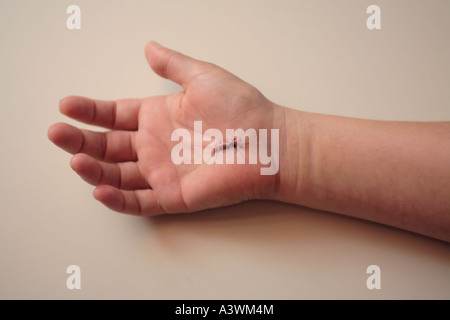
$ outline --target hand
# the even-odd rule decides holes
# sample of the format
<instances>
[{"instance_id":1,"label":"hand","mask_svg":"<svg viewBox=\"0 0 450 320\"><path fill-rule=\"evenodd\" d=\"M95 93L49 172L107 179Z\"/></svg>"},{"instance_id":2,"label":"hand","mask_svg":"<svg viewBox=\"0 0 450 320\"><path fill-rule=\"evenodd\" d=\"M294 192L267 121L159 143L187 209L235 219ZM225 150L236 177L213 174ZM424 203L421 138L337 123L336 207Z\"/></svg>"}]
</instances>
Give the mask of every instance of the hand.
<instances>
[{"instance_id":1,"label":"hand","mask_svg":"<svg viewBox=\"0 0 450 320\"><path fill-rule=\"evenodd\" d=\"M88 183L95 185L94 197L112 210L131 214L148 215L197 211L241 202L249 199L270 198L276 191L279 175L267 176L260 175L260 165L244 164L187 164L175 165L171 159L171 150L177 142L171 141L171 133L178 128L186 128L193 137L194 121L202 120L203 131L209 128L216 128L222 131L225 138L225 129L270 129L278 126L279 109L253 87L218 66L196 60L151 42L146 47L146 57L151 67L156 73L181 85L185 90L176 94L139 99L129 99L113 101L102 101L73 96L61 100L60 109L63 114L82 122L111 129L107 132L97 132L81 129L62 123L55 124L49 128L48 137L55 144L74 155L71 161L72 168Z\"/></svg>"}]
</instances>

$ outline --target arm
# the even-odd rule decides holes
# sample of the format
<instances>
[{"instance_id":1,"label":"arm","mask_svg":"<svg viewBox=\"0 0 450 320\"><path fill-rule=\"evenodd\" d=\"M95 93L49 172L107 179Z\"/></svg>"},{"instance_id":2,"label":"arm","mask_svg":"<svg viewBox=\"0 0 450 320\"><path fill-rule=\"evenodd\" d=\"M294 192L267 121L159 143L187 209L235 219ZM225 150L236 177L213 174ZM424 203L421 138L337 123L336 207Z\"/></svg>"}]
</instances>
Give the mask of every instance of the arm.
<instances>
[{"instance_id":1,"label":"arm","mask_svg":"<svg viewBox=\"0 0 450 320\"><path fill-rule=\"evenodd\" d=\"M285 113L286 125L285 144L281 143L280 148L284 148L284 154L280 169L280 183L274 199L343 214L392 226L422 234L450 242L450 122L429 123L374 121L307 113L277 106L281 113Z\"/></svg>"},{"instance_id":2,"label":"arm","mask_svg":"<svg viewBox=\"0 0 450 320\"><path fill-rule=\"evenodd\" d=\"M81 122L109 129L105 132L86 130L62 123L51 126L48 132L49 139L63 149L74 154L70 165L85 181L95 186L94 197L112 210L136 215L153 215L196 211L229 205L252 199L273 199L352 216L385 224L423 234L450 242L450 123L408 123L361 120L301 112L279 106L271 102L252 86L217 66L193 59L152 42L146 46L146 59L156 73L181 85L185 90L175 94L138 99L125 99L114 101L103 101L80 97L65 97L59 105L62 113ZM203 122L202 130L215 129L224 132L228 129L279 129L279 169L276 175L260 175L260 165L188 163L177 165L171 160L171 151L176 143L171 138L173 131L181 128L193 134L198 120ZM219 141L220 145L235 147L226 141Z\"/></svg>"}]
</instances>

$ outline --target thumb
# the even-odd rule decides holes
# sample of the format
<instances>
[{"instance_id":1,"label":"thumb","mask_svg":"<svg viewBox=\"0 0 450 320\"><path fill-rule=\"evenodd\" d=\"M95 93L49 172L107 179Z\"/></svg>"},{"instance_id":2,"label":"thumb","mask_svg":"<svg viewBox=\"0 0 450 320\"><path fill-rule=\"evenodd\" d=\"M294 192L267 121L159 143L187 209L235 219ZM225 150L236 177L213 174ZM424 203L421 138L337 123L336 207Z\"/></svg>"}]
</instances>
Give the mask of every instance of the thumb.
<instances>
[{"instance_id":1,"label":"thumb","mask_svg":"<svg viewBox=\"0 0 450 320\"><path fill-rule=\"evenodd\" d=\"M200 73L204 72L206 63L192 58L175 51L166 48L151 40L145 47L145 52L147 60L152 69L159 75L175 82L185 88L194 77Z\"/></svg>"}]
</instances>

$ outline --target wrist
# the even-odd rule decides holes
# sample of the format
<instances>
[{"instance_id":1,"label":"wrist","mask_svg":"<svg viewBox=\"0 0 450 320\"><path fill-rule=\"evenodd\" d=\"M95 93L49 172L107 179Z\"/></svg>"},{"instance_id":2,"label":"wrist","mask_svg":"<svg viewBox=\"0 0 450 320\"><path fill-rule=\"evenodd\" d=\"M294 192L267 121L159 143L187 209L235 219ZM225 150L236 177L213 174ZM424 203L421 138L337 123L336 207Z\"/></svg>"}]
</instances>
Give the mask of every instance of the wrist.
<instances>
[{"instance_id":1,"label":"wrist","mask_svg":"<svg viewBox=\"0 0 450 320\"><path fill-rule=\"evenodd\" d=\"M275 114L279 114L274 118L278 120L274 127L280 128L279 145L279 155L280 159L276 182L271 200L301 204L301 200L306 192L308 179L307 175L310 162L310 126L307 119L307 113L297 110L275 105Z\"/></svg>"}]
</instances>

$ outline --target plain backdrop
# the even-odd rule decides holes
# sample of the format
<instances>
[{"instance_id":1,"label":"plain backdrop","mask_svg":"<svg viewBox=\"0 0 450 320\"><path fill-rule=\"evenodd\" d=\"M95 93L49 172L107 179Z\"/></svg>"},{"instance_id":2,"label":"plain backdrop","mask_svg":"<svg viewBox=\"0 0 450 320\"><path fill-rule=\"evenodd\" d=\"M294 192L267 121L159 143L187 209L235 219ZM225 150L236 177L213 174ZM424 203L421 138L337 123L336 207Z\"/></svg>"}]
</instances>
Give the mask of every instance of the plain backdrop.
<instances>
[{"instance_id":1,"label":"plain backdrop","mask_svg":"<svg viewBox=\"0 0 450 320\"><path fill-rule=\"evenodd\" d=\"M144 56L144 46L150 39L189 55L218 64L255 86L270 99L282 105L307 111L373 119L423 121L450 121L450 1L285 0L177 1L105 1L24 1L0 0L0 299L410 299L450 299L450 244L388 227L341 216L277 202L252 202L198 213L152 218L128 216L112 212L92 198L92 187L80 179L69 167L70 155L57 148L47 138L47 129L53 122L70 121L58 113L58 103L62 97L74 94L103 99L141 97L177 92L179 87L155 75L148 66ZM81 30L70 30L66 27L67 7L75 3L81 7ZM81 268L81 291L66 288L66 267L74 264ZM375 3L381 7L381 31L366 28L367 7ZM378 265L381 270L381 290L369 290L366 285L368 265Z\"/></svg>"}]
</instances>

